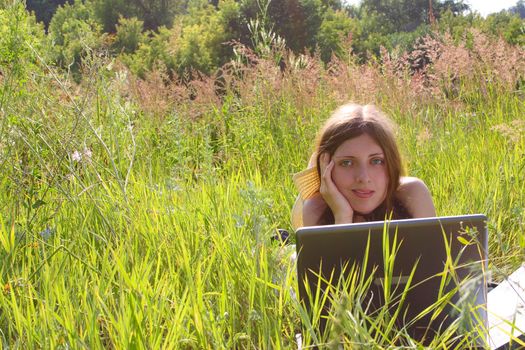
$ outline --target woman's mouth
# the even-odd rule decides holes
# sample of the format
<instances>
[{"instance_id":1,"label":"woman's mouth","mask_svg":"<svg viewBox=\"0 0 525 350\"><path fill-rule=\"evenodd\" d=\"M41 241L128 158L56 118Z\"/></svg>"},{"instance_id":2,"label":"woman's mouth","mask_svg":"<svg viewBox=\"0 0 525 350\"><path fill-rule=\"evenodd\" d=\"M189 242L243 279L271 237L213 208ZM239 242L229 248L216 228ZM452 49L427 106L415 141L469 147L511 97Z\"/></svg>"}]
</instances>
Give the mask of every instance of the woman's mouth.
<instances>
[{"instance_id":1,"label":"woman's mouth","mask_svg":"<svg viewBox=\"0 0 525 350\"><path fill-rule=\"evenodd\" d=\"M357 197L362 198L369 198L373 195L375 191L371 190L352 190L352 191Z\"/></svg>"}]
</instances>

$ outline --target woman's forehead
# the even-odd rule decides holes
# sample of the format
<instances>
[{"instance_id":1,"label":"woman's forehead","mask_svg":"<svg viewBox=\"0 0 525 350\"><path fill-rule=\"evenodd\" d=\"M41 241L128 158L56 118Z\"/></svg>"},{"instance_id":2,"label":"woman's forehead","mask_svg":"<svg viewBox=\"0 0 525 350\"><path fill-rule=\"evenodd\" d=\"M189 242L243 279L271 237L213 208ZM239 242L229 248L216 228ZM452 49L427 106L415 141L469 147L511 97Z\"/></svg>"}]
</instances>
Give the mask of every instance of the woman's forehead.
<instances>
[{"instance_id":1,"label":"woman's forehead","mask_svg":"<svg viewBox=\"0 0 525 350\"><path fill-rule=\"evenodd\" d=\"M363 134L356 137L346 140L340 145L335 149L334 155L339 156L348 156L367 155L382 154L383 150L374 138L367 134Z\"/></svg>"}]
</instances>

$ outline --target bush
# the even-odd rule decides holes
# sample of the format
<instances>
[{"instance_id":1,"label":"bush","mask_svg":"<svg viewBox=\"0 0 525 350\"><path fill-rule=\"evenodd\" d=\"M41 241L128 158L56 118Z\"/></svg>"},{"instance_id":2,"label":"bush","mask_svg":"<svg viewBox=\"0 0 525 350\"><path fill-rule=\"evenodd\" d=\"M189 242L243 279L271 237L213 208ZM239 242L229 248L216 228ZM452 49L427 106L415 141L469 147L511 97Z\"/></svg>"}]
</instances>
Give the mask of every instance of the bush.
<instances>
[{"instance_id":1,"label":"bush","mask_svg":"<svg viewBox=\"0 0 525 350\"><path fill-rule=\"evenodd\" d=\"M143 34L143 21L139 20L135 17L128 19L121 17L116 28L116 35L115 40L113 44L113 48L118 52L131 53L136 51L141 43L145 42L145 38Z\"/></svg>"},{"instance_id":2,"label":"bush","mask_svg":"<svg viewBox=\"0 0 525 350\"><path fill-rule=\"evenodd\" d=\"M135 74L142 78L144 78L147 71L151 70L155 67L170 71L175 69L175 62L173 54L169 44L173 34L173 30L171 31L165 27L160 27L157 34L149 31L144 34L144 41L140 43L137 50L131 54L124 53L119 56L120 60Z\"/></svg>"},{"instance_id":3,"label":"bush","mask_svg":"<svg viewBox=\"0 0 525 350\"><path fill-rule=\"evenodd\" d=\"M235 38L235 32L229 29L230 24L237 21L239 17L239 7L234 1L228 0L220 3L218 9L208 5L192 8L187 15L179 17L174 27L170 29L163 27L159 28L158 33L148 32L139 43L138 48L133 54L121 54L121 59L132 71L143 78L146 71L160 65L164 69L176 72L181 76L195 70L208 74L214 71L232 57L232 48L226 43ZM138 23L126 20L126 28L122 30L122 41L126 35L138 39ZM117 42L121 42L119 34L117 34Z\"/></svg>"},{"instance_id":4,"label":"bush","mask_svg":"<svg viewBox=\"0 0 525 350\"><path fill-rule=\"evenodd\" d=\"M9 69L14 64L21 63L18 67L27 71L34 69L37 59L35 55L35 51L41 54L45 54L42 49L45 45L46 40L43 26L37 23L34 16L27 13L22 3L15 2L13 5L0 8L0 70Z\"/></svg>"},{"instance_id":5,"label":"bush","mask_svg":"<svg viewBox=\"0 0 525 350\"><path fill-rule=\"evenodd\" d=\"M482 24L482 30L491 34L503 37L508 43L512 44L525 45L525 20L521 19L519 15L504 11L498 13L489 15Z\"/></svg>"},{"instance_id":6,"label":"bush","mask_svg":"<svg viewBox=\"0 0 525 350\"><path fill-rule=\"evenodd\" d=\"M345 39L351 34L358 34L358 27L356 21L353 19L348 17L347 14L342 11L335 11L330 9L326 13L316 37L317 45L320 51L321 59L325 62L329 61L333 54L339 55L339 56L343 54L342 50L343 50L341 43Z\"/></svg>"},{"instance_id":7,"label":"bush","mask_svg":"<svg viewBox=\"0 0 525 350\"><path fill-rule=\"evenodd\" d=\"M94 19L92 11L88 6L80 1L76 1L73 5L66 4L58 9L50 24L48 36L52 45L51 49L57 63L61 67L69 69L74 73L78 75L83 58L90 54L94 50L102 49L105 45L106 36L102 32L102 28Z\"/></svg>"},{"instance_id":8,"label":"bush","mask_svg":"<svg viewBox=\"0 0 525 350\"><path fill-rule=\"evenodd\" d=\"M229 0L220 3L218 10L210 6L205 6L201 8L195 8L191 9L188 15L183 18L183 26L179 37L174 41L177 70L181 74L189 70L194 69L206 73L210 73L227 61L231 56L231 49L225 44L235 38L234 33L229 31L228 24L234 19L238 17L239 10L238 5L233 1Z\"/></svg>"}]
</instances>

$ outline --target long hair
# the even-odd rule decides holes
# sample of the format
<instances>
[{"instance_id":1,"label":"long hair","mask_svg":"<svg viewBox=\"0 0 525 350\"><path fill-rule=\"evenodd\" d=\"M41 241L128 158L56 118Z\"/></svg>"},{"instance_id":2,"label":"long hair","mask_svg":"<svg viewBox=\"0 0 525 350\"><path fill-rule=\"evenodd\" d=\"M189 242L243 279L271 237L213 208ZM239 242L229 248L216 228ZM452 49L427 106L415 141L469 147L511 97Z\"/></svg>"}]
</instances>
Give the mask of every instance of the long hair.
<instances>
[{"instance_id":1,"label":"long hair","mask_svg":"<svg viewBox=\"0 0 525 350\"><path fill-rule=\"evenodd\" d=\"M320 156L327 151L332 157L337 148L347 140L366 134L373 138L376 143L380 146L384 154L386 166L388 181L385 201L375 210L364 218L368 220L383 220L385 216L394 211L394 216L397 216L394 209L398 203L395 198L395 193L400 184L400 177L404 175L404 169L398 147L395 138L395 126L393 122L376 107L372 105L361 105L350 103L342 106L336 110L326 122L320 131L317 138L314 156L315 156L319 177L320 175ZM329 221L324 223L333 223L333 215L328 207L327 213L323 216L322 221Z\"/></svg>"}]
</instances>

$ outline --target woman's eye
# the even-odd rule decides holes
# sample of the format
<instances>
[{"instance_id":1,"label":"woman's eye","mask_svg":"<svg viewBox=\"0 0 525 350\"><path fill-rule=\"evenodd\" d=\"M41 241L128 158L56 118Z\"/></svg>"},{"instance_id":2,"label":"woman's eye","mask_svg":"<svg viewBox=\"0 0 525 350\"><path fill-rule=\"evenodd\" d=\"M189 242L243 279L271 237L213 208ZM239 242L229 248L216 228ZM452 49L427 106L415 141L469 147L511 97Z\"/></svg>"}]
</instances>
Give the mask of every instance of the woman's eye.
<instances>
[{"instance_id":1,"label":"woman's eye","mask_svg":"<svg viewBox=\"0 0 525 350\"><path fill-rule=\"evenodd\" d=\"M371 161L372 164L375 165L383 165L385 163L384 160L385 159L379 158L373 158Z\"/></svg>"},{"instance_id":2,"label":"woman's eye","mask_svg":"<svg viewBox=\"0 0 525 350\"><path fill-rule=\"evenodd\" d=\"M340 163L341 166L344 167L348 167L352 165L353 163L353 161L348 159L349 160L342 160Z\"/></svg>"}]
</instances>

